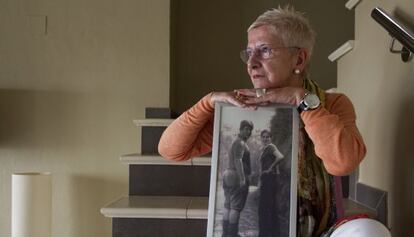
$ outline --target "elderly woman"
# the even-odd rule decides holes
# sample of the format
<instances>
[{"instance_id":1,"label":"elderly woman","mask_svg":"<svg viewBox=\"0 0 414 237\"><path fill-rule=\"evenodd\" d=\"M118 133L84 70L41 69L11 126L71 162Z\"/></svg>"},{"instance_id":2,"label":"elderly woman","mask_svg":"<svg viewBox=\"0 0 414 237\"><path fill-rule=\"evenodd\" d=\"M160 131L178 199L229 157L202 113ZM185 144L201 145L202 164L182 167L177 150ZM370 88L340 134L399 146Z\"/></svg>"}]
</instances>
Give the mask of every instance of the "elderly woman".
<instances>
[{"instance_id":1,"label":"elderly woman","mask_svg":"<svg viewBox=\"0 0 414 237\"><path fill-rule=\"evenodd\" d=\"M272 103L279 103L290 104L298 107L303 125L300 132L299 159L299 178L298 199L299 221L298 236L319 236L336 221L337 215L333 176L347 175L355 169L363 158L366 151L365 146L355 122L356 117L352 103L345 95L325 92L313 81L306 76L315 40L315 34L308 21L302 14L289 7L285 8L277 8L264 13L247 29L248 39L247 48L241 52L241 59L247 64L247 70L254 88L250 89L240 89L228 92L211 92L178 118L166 129L159 143L159 153L167 159L179 161L211 152L212 146L213 124L214 102L226 102L241 107L255 107ZM238 233L223 233L223 236L238 236Z\"/></svg>"}]
</instances>

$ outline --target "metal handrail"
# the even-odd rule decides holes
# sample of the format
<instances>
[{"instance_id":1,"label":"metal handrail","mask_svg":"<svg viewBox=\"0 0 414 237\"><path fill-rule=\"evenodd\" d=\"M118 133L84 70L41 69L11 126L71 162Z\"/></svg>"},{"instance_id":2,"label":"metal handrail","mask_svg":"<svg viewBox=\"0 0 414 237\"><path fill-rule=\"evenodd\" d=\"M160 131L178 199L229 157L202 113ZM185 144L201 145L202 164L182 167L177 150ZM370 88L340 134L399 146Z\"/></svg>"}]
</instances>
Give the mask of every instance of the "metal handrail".
<instances>
[{"instance_id":1,"label":"metal handrail","mask_svg":"<svg viewBox=\"0 0 414 237\"><path fill-rule=\"evenodd\" d=\"M396 38L403 46L402 51L396 51L393 47L393 43L390 49L391 52L396 53L400 53L403 61L406 62L410 60L414 51L414 33L388 14L380 7L375 7L371 13L371 17L377 22L384 28L386 29L393 39L394 42Z\"/></svg>"}]
</instances>

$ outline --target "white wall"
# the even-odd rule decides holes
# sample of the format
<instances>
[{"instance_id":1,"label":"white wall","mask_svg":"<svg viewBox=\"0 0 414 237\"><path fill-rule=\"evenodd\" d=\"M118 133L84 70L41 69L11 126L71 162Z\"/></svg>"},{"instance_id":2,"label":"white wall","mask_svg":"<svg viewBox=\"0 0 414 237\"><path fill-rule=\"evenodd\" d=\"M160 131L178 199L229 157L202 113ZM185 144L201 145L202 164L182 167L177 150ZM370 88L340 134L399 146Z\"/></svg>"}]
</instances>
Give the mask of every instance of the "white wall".
<instances>
[{"instance_id":1,"label":"white wall","mask_svg":"<svg viewBox=\"0 0 414 237\"><path fill-rule=\"evenodd\" d=\"M363 0L357 7L355 17L355 47L353 51L341 59L338 64L338 88L349 96L354 103L358 119L358 124L367 146L368 153L360 168L360 182L385 190L389 192L389 218L393 236L412 236L412 226L414 226L414 156L412 152L414 141L412 137L414 130L414 61L403 63L398 55L389 53L390 37L386 31L370 17L372 8L379 6L392 15L403 17L414 31L414 2L410 0Z\"/></svg>"},{"instance_id":2,"label":"white wall","mask_svg":"<svg viewBox=\"0 0 414 237\"><path fill-rule=\"evenodd\" d=\"M51 171L53 175L53 237L72 237L111 236L111 220L102 216L99 211L102 206L122 195L127 195L128 169L119 162L118 157L123 154L137 152L139 143L138 132L131 120L138 118L144 118L144 107L169 107L169 0L116 1L106 0L73 0L69 1L55 0L0 0L0 192L0 236L10 236L11 172L34 171ZM45 16L47 16L47 34L45 34Z\"/></svg>"}]
</instances>

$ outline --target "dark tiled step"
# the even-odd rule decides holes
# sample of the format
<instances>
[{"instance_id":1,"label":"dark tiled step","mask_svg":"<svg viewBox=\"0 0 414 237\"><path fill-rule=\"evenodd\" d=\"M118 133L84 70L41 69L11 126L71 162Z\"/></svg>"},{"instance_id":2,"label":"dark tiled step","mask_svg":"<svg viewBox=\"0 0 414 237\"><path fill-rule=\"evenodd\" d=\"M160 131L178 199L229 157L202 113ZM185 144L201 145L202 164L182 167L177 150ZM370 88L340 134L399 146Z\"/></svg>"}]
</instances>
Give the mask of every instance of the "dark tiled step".
<instances>
[{"instance_id":1,"label":"dark tiled step","mask_svg":"<svg viewBox=\"0 0 414 237\"><path fill-rule=\"evenodd\" d=\"M345 213L344 213L346 217L349 216L360 214L368 214L368 216L374 219L377 219L377 212L373 209L366 206L351 199L343 199L343 205Z\"/></svg>"},{"instance_id":2,"label":"dark tiled step","mask_svg":"<svg viewBox=\"0 0 414 237\"><path fill-rule=\"evenodd\" d=\"M207 224L208 197L193 197L171 196L131 196L121 198L101 209L101 213L107 217L113 218L113 237L145 237L149 236L164 237L180 236L181 237L200 236L205 236L206 232Z\"/></svg>"},{"instance_id":3,"label":"dark tiled step","mask_svg":"<svg viewBox=\"0 0 414 237\"><path fill-rule=\"evenodd\" d=\"M167 165L129 165L129 195L161 195L184 196L208 196L209 192L210 172L210 166L189 166L173 165L175 166Z\"/></svg>"},{"instance_id":4,"label":"dark tiled step","mask_svg":"<svg viewBox=\"0 0 414 237\"><path fill-rule=\"evenodd\" d=\"M175 120L172 119L142 119L138 120L134 120L134 122L137 127L141 128L141 153L144 154L157 154L158 152L158 144L161 136L164 131L169 124L173 121Z\"/></svg>"},{"instance_id":5,"label":"dark tiled step","mask_svg":"<svg viewBox=\"0 0 414 237\"><path fill-rule=\"evenodd\" d=\"M148 118L176 118L177 116L177 114L169 108L152 107L148 107L146 108L145 109L145 117Z\"/></svg>"},{"instance_id":6,"label":"dark tiled step","mask_svg":"<svg viewBox=\"0 0 414 237\"><path fill-rule=\"evenodd\" d=\"M195 219L141 219L119 218L114 218L112 222L113 233L112 237L205 237L207 228L207 220Z\"/></svg>"},{"instance_id":7,"label":"dark tiled step","mask_svg":"<svg viewBox=\"0 0 414 237\"><path fill-rule=\"evenodd\" d=\"M383 223L384 225L388 225L388 196L387 192L370 186L362 183L357 182L356 185L356 196L354 200L363 205L375 211L376 215L376 219Z\"/></svg>"}]
</instances>

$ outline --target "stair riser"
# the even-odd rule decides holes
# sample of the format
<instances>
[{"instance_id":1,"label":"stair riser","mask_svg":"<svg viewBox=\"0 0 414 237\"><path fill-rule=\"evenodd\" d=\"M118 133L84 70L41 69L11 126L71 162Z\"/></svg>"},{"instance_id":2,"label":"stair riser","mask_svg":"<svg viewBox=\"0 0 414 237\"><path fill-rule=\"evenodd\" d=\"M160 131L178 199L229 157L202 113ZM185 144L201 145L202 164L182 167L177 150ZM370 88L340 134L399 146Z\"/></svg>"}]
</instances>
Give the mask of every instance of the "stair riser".
<instances>
[{"instance_id":1,"label":"stair riser","mask_svg":"<svg viewBox=\"0 0 414 237\"><path fill-rule=\"evenodd\" d=\"M166 127L149 127L144 126L142 128L141 153L144 154L158 154L158 145L160 138Z\"/></svg>"},{"instance_id":2,"label":"stair riser","mask_svg":"<svg viewBox=\"0 0 414 237\"><path fill-rule=\"evenodd\" d=\"M171 109L167 108L158 108L148 107L146 108L145 109L145 118L165 118L167 119L172 118L176 118L177 116Z\"/></svg>"},{"instance_id":3,"label":"stair riser","mask_svg":"<svg viewBox=\"0 0 414 237\"><path fill-rule=\"evenodd\" d=\"M152 236L157 237L202 237L206 236L207 224L207 220L197 219L145 219L123 218L114 218L112 222L113 228L113 237L148 237Z\"/></svg>"},{"instance_id":4,"label":"stair riser","mask_svg":"<svg viewBox=\"0 0 414 237\"><path fill-rule=\"evenodd\" d=\"M160 195L183 196L209 196L210 166L181 166L159 165L130 165L129 170L130 173L129 178L129 195Z\"/></svg>"}]
</instances>

